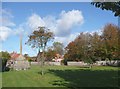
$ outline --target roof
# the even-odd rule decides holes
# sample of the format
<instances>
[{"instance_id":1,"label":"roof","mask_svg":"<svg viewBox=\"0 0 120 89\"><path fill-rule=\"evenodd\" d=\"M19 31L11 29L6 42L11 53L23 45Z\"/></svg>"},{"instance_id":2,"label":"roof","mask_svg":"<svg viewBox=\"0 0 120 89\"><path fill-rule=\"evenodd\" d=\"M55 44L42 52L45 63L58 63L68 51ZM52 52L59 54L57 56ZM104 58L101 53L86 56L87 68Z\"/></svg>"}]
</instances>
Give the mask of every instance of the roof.
<instances>
[{"instance_id":1,"label":"roof","mask_svg":"<svg viewBox=\"0 0 120 89\"><path fill-rule=\"evenodd\" d=\"M16 59L21 55L15 52L14 52L10 54L12 60L13 59Z\"/></svg>"}]
</instances>

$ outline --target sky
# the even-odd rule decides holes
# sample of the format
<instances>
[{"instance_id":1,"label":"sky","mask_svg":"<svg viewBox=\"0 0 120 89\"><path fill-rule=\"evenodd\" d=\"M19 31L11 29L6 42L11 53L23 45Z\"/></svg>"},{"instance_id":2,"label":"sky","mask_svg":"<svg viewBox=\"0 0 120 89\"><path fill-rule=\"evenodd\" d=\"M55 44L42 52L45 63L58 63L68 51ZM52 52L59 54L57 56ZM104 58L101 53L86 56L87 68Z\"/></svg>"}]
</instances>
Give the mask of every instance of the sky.
<instances>
[{"instance_id":1,"label":"sky","mask_svg":"<svg viewBox=\"0 0 120 89\"><path fill-rule=\"evenodd\" d=\"M88 32L92 33L93 32L97 32L100 34L104 26L109 23L114 23L112 24L118 25L118 17L116 17L113 15L115 14L110 11L102 10L91 5L90 2L2 2L2 8L1 10L2 18L0 18L0 19L2 22L2 24L0 24L0 41L2 44L0 51L6 51L10 52L10 53L14 51L19 53L20 47L19 48L20 40L20 35L21 33L23 38L22 42L23 50L23 54L29 54L29 56L36 56L38 51L37 49L34 49L27 45L25 45L28 39L28 35L29 35L35 30L37 30L37 27L40 26L44 26L50 29L54 34L55 35L54 40L48 43L48 46L51 46L53 42L60 42L64 44L65 46L70 42L74 40L79 34L81 32Z\"/></svg>"}]
</instances>

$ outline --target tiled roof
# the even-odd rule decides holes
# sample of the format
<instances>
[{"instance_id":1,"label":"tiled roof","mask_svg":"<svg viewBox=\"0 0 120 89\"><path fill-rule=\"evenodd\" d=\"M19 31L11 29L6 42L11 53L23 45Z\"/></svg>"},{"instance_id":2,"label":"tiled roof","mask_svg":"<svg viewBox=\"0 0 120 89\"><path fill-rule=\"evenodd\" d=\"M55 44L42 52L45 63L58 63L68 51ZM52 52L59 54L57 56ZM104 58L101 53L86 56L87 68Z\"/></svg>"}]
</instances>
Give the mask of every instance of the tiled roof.
<instances>
[{"instance_id":1,"label":"tiled roof","mask_svg":"<svg viewBox=\"0 0 120 89\"><path fill-rule=\"evenodd\" d=\"M19 57L20 54L19 54L15 52L14 52L10 54L11 58L11 59L15 59Z\"/></svg>"}]
</instances>

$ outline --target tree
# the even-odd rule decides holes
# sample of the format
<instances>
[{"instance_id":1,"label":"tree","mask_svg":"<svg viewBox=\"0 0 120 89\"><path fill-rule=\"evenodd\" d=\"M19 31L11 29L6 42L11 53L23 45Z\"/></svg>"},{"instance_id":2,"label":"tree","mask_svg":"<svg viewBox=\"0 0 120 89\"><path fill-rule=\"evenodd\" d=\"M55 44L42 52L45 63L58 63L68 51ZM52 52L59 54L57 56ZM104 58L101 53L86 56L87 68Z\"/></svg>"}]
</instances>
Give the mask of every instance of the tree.
<instances>
[{"instance_id":1,"label":"tree","mask_svg":"<svg viewBox=\"0 0 120 89\"><path fill-rule=\"evenodd\" d=\"M79 49L77 47L75 42L73 41L69 43L66 48L65 47L66 52L64 56L64 58L68 60L69 61L75 61L78 57L77 56L77 52Z\"/></svg>"},{"instance_id":2,"label":"tree","mask_svg":"<svg viewBox=\"0 0 120 89\"><path fill-rule=\"evenodd\" d=\"M101 46L102 48L101 36L97 34L99 33L95 32L92 34L91 42L92 52L91 50L93 61L97 61L99 58L103 59L101 57L104 55L101 55Z\"/></svg>"},{"instance_id":3,"label":"tree","mask_svg":"<svg viewBox=\"0 0 120 89\"><path fill-rule=\"evenodd\" d=\"M7 62L11 57L9 53L7 51L5 52L1 51L3 52L0 52L0 60L2 60L2 71L6 71L7 67L6 69L6 64Z\"/></svg>"},{"instance_id":4,"label":"tree","mask_svg":"<svg viewBox=\"0 0 120 89\"><path fill-rule=\"evenodd\" d=\"M117 55L119 55L118 58L120 61L120 29L119 27L118 34L118 51Z\"/></svg>"},{"instance_id":5,"label":"tree","mask_svg":"<svg viewBox=\"0 0 120 89\"><path fill-rule=\"evenodd\" d=\"M55 52L61 55L63 55L64 51L64 45L62 43L58 42L54 42L53 45L53 50L57 51Z\"/></svg>"},{"instance_id":6,"label":"tree","mask_svg":"<svg viewBox=\"0 0 120 89\"><path fill-rule=\"evenodd\" d=\"M55 59L56 54L58 54L63 55L64 53L64 47L63 43L58 42L54 42L52 46L48 47L46 53L45 53L47 60L51 61L54 57Z\"/></svg>"},{"instance_id":7,"label":"tree","mask_svg":"<svg viewBox=\"0 0 120 89\"><path fill-rule=\"evenodd\" d=\"M88 62L89 60L87 59L90 59L90 55L91 51L90 53L91 49L91 44L90 43L91 35L88 33L80 33L80 36L79 34L77 38L76 36L76 39L68 44L66 48L65 48L67 52L66 52L64 57L69 60L78 61L82 60L83 61Z\"/></svg>"},{"instance_id":8,"label":"tree","mask_svg":"<svg viewBox=\"0 0 120 89\"><path fill-rule=\"evenodd\" d=\"M114 16L119 16L120 17L120 1L118 1L116 0L116 2L93 2L91 4L94 5L95 7L100 8L103 10L105 9L105 10L111 10L112 12L114 12ZM93 1L96 1L96 0ZM105 0L104 1L105 1ZM106 0L107 1L107 0Z\"/></svg>"},{"instance_id":9,"label":"tree","mask_svg":"<svg viewBox=\"0 0 120 89\"><path fill-rule=\"evenodd\" d=\"M49 31L51 30L45 27L38 27L38 29L34 31L31 35L28 36L29 38L27 42L27 44L31 46L33 48L38 48L38 58L41 62L41 67L45 66L44 65L45 58L44 55L47 44L51 39L53 39L54 36L52 32ZM42 72L41 70L42 76L44 74L43 69L42 67ZM39 54L41 54L40 51L42 51L42 55Z\"/></svg>"},{"instance_id":10,"label":"tree","mask_svg":"<svg viewBox=\"0 0 120 89\"><path fill-rule=\"evenodd\" d=\"M29 61L28 62L30 63L31 66L31 62L32 60L28 54L24 54L25 59Z\"/></svg>"},{"instance_id":11,"label":"tree","mask_svg":"<svg viewBox=\"0 0 120 89\"><path fill-rule=\"evenodd\" d=\"M119 32L120 28L113 24L109 24L105 25L103 32L101 37L102 37L103 42L101 42L105 44L103 45L104 51L104 53L107 59L108 58L110 59L108 60L117 59L119 55L118 56L119 52L119 38L120 40L119 36Z\"/></svg>"},{"instance_id":12,"label":"tree","mask_svg":"<svg viewBox=\"0 0 120 89\"><path fill-rule=\"evenodd\" d=\"M66 51L66 52L64 56L65 58L66 59L75 61L76 60L81 60L85 62L91 63L96 61L99 60L105 60L106 58L110 60L120 60L120 28L117 26L113 24L106 24L103 29L102 33L100 36L97 32L91 33L93 34L89 33L80 33L76 39L68 44L66 48L65 47Z\"/></svg>"},{"instance_id":13,"label":"tree","mask_svg":"<svg viewBox=\"0 0 120 89\"><path fill-rule=\"evenodd\" d=\"M47 61L52 61L52 60L56 55L56 51L49 47L45 53Z\"/></svg>"},{"instance_id":14,"label":"tree","mask_svg":"<svg viewBox=\"0 0 120 89\"><path fill-rule=\"evenodd\" d=\"M0 54L0 58L9 60L11 58L10 54L6 51L6 52L1 51Z\"/></svg>"}]
</instances>

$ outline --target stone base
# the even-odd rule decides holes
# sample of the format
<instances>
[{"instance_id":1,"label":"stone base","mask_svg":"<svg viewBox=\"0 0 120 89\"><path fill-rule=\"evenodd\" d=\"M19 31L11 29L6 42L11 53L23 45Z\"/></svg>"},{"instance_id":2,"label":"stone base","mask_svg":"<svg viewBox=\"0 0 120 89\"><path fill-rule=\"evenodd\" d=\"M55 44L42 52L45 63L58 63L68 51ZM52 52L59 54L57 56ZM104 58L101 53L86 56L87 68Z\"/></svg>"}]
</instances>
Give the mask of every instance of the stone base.
<instances>
[{"instance_id":1,"label":"stone base","mask_svg":"<svg viewBox=\"0 0 120 89\"><path fill-rule=\"evenodd\" d=\"M20 60L18 61L19 60L15 61L13 68L15 70L25 70L30 68L30 65L28 61L24 60Z\"/></svg>"}]
</instances>

